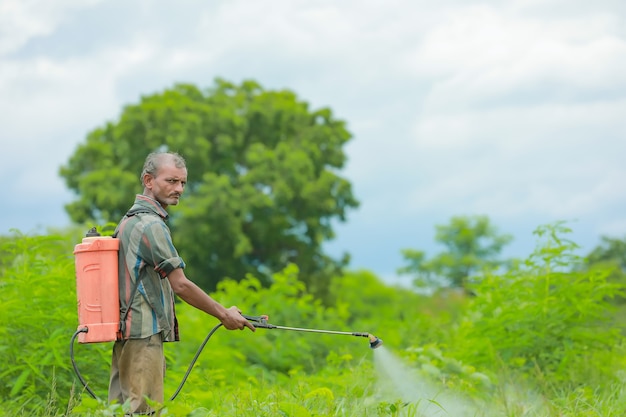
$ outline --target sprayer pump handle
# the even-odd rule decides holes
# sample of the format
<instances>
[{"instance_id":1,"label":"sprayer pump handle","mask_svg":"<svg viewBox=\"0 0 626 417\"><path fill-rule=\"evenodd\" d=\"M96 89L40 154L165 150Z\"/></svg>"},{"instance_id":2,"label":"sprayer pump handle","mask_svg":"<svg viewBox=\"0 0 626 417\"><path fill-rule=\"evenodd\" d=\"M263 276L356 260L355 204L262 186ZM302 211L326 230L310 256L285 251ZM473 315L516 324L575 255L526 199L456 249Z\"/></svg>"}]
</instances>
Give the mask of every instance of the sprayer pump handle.
<instances>
[{"instance_id":1,"label":"sprayer pump handle","mask_svg":"<svg viewBox=\"0 0 626 417\"><path fill-rule=\"evenodd\" d=\"M267 322L268 318L268 316L267 315L255 316L251 316L242 314L243 317L247 320L256 328L263 328L270 329L275 328L275 326Z\"/></svg>"}]
</instances>

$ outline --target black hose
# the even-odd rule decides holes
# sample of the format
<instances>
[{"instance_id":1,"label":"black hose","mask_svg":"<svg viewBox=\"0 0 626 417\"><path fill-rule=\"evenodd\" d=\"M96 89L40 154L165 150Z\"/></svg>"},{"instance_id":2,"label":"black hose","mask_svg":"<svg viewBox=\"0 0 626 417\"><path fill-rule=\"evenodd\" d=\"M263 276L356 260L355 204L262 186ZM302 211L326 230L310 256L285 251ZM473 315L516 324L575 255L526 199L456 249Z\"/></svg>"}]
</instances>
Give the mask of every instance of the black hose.
<instances>
[{"instance_id":1,"label":"black hose","mask_svg":"<svg viewBox=\"0 0 626 417\"><path fill-rule=\"evenodd\" d=\"M169 400L171 401L175 399L182 389L196 362L199 356L211 337L222 324L223 323L219 323L210 331L198 349L187 370L181 382L176 390ZM89 328L85 327L77 330L72 336L70 344L70 357L75 372L78 378L91 397L97 400L98 399L94 392L89 387L87 383L82 376L78 368L74 358L74 344L77 337L80 333L87 333Z\"/></svg>"},{"instance_id":2,"label":"black hose","mask_svg":"<svg viewBox=\"0 0 626 417\"><path fill-rule=\"evenodd\" d=\"M91 396L92 398L97 399L97 397L93 391L89 387L79 371L74 358L74 343L77 337L81 333L87 333L89 328L85 327L77 330L73 335L71 339L70 346L70 356L73 367L76 374L78 378L84 387Z\"/></svg>"},{"instance_id":3,"label":"black hose","mask_svg":"<svg viewBox=\"0 0 626 417\"><path fill-rule=\"evenodd\" d=\"M181 390L187 379L200 354L211 337L220 326L222 326L222 323L219 323L212 329L206 337L203 342L198 349L194 357L189 365L187 370L182 380L174 394L170 397L170 401L174 400L178 394Z\"/></svg>"}]
</instances>

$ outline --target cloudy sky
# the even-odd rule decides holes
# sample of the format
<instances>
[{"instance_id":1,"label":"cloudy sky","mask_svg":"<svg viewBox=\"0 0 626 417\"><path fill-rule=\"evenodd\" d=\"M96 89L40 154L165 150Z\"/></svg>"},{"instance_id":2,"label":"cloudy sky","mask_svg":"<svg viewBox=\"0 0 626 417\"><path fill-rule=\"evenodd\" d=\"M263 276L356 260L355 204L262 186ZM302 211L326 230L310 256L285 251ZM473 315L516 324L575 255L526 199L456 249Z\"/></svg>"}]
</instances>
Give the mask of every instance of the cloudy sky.
<instances>
[{"instance_id":1,"label":"cloudy sky","mask_svg":"<svg viewBox=\"0 0 626 417\"><path fill-rule=\"evenodd\" d=\"M240 0L208 1L0 0L0 139L5 157L0 165L5 201L0 210L0 234L15 228L27 234L70 223L62 206L73 198L57 173L89 131L119 117L123 106L179 82L191 82L202 88L211 86L217 76L236 82L252 78L268 89L290 89L314 108L330 107L355 136L346 148L349 161L343 174L350 179L362 207L349 213L348 223L336 226L337 239L327 247L332 254L351 252L353 268L367 268L390 280L402 263L401 248L423 249L433 256L439 249L434 243L435 226L457 215L487 215L502 233L511 233L515 239L504 253L525 258L536 245L532 231L539 225L565 219L575 231L571 236L586 252L600 243L599 236L626 237L626 2L622 0L503 0L484 1L362 0Z\"/></svg>"}]
</instances>

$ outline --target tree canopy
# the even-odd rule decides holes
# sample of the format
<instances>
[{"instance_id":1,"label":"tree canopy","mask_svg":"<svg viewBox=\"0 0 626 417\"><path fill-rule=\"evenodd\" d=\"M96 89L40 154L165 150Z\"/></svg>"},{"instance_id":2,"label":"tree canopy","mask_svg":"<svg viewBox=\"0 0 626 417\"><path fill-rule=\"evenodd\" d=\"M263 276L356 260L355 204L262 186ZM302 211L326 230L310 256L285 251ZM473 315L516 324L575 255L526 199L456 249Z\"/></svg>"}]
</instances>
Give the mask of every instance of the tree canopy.
<instances>
[{"instance_id":1,"label":"tree canopy","mask_svg":"<svg viewBox=\"0 0 626 417\"><path fill-rule=\"evenodd\" d=\"M142 97L139 103L125 106L118 121L106 123L90 132L59 172L78 197L65 208L74 222L118 222L132 204L134 195L142 191L139 177L145 157L150 151L165 150L179 152L186 160L189 180L180 206L169 208L174 241L187 264L189 275L207 290L212 290L223 277L242 279L248 272L268 281L272 273L291 263L298 264L308 288L316 294L323 293L331 276L347 262L347 253L342 260L334 260L322 252L321 243L334 237L332 221L345 221L347 210L358 206L350 182L338 175L347 160L342 147L352 138L343 121L336 119L329 108L312 110L290 90L267 91L254 81L244 81L239 86L218 78L212 87L204 90L189 84L178 84L161 92Z\"/></svg>"},{"instance_id":2,"label":"tree canopy","mask_svg":"<svg viewBox=\"0 0 626 417\"><path fill-rule=\"evenodd\" d=\"M410 249L401 250L407 265L397 270L402 274L410 274L415 276L414 283L418 286L447 286L465 288L469 277L485 268L493 268L502 264L498 257L503 247L512 240L512 236L499 233L496 227L492 224L487 216L456 216L451 219L449 225L437 225L435 240L447 249L428 260L425 251Z\"/></svg>"}]
</instances>

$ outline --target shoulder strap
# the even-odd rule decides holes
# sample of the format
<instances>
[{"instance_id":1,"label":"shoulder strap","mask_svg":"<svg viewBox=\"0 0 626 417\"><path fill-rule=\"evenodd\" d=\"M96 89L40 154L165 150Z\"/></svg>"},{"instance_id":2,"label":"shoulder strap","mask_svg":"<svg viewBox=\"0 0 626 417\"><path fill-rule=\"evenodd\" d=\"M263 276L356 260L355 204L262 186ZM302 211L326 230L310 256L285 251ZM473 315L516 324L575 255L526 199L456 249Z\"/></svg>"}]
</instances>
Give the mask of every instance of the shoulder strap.
<instances>
[{"instance_id":1,"label":"shoulder strap","mask_svg":"<svg viewBox=\"0 0 626 417\"><path fill-rule=\"evenodd\" d=\"M119 228L123 220L127 218L131 217L137 214L144 213L152 213L152 211L145 208L140 207L138 208L129 210L122 219L116 228L112 236L114 238L116 238L119 232Z\"/></svg>"}]
</instances>

